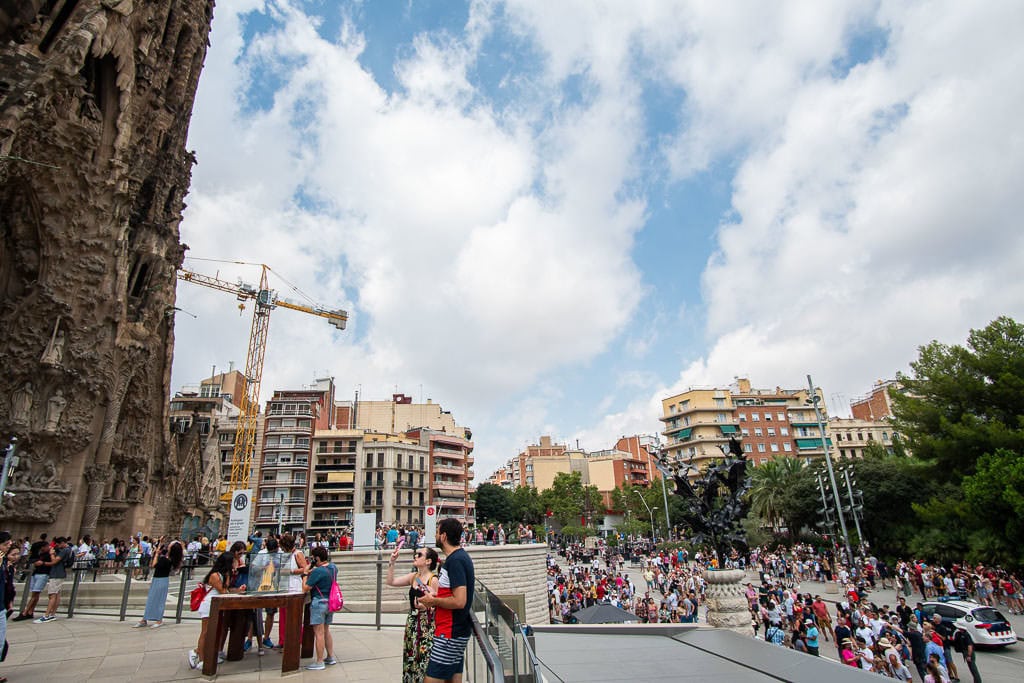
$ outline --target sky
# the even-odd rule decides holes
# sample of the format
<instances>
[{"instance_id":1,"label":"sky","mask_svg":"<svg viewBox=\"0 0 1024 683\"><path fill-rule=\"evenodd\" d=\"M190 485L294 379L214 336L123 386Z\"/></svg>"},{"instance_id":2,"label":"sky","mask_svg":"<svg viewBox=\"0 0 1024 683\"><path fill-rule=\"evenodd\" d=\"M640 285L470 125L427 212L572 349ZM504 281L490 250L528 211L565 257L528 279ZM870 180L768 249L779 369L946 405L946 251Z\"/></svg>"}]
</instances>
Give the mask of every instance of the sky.
<instances>
[{"instance_id":1,"label":"sky","mask_svg":"<svg viewBox=\"0 0 1024 683\"><path fill-rule=\"evenodd\" d=\"M876 381L907 372L919 346L934 340L955 344L999 315L1024 318L1024 231L1019 228L1024 209L1024 4L1010 0L963 2L749 2L596 1L226 0L218 3L187 142L198 158L180 231L189 270L256 284L260 268L199 259L267 263L280 297L349 311L348 328L339 332L319 318L280 308L272 314L261 394L332 376L340 399L388 400L396 392L439 403L474 434L477 482L544 434L588 450L610 448L621 435L657 433L662 399L695 386L725 386L745 376L757 387L801 388L810 373L837 415ZM240 312L232 295L179 282L172 389L196 384L213 369L244 368L252 308Z\"/></svg>"}]
</instances>

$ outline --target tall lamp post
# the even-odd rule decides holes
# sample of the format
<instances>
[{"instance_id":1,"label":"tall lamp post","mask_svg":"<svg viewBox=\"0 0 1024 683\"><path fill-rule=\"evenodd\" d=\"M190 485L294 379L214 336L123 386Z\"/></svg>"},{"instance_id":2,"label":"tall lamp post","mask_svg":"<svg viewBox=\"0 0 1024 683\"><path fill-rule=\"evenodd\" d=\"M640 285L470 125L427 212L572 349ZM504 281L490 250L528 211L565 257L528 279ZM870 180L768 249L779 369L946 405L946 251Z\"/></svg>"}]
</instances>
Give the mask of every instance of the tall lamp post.
<instances>
[{"instance_id":1,"label":"tall lamp post","mask_svg":"<svg viewBox=\"0 0 1024 683\"><path fill-rule=\"evenodd\" d=\"M634 492L640 499L649 513L651 521L652 533L652 546L656 543L655 536L655 527L654 522L653 511L647 503L642 494L638 490L634 489L633 493Z\"/></svg>"},{"instance_id":2,"label":"tall lamp post","mask_svg":"<svg viewBox=\"0 0 1024 683\"><path fill-rule=\"evenodd\" d=\"M843 536L844 544L847 555L847 562L853 563L853 555L849 540L848 532L838 493L839 489L837 485L823 419L820 407L820 399L815 390L811 375L807 375L810 394L810 401L814 409L821 439L829 478L834 496L837 503L837 512Z\"/></svg>"},{"instance_id":3,"label":"tall lamp post","mask_svg":"<svg viewBox=\"0 0 1024 683\"><path fill-rule=\"evenodd\" d=\"M657 468L661 476L661 481L666 519L666 531L667 537L671 535L672 526L669 511L666 482L666 473ZM654 454L659 461L661 452L660 445L660 441L655 434L656 454ZM650 469L650 460L652 453L648 452L649 464Z\"/></svg>"},{"instance_id":4,"label":"tall lamp post","mask_svg":"<svg viewBox=\"0 0 1024 683\"><path fill-rule=\"evenodd\" d=\"M855 480L851 482L851 467L848 465L840 468L842 474L845 481L851 513L855 524L860 548L863 553L863 548L866 544L861 530L858 513L862 511L863 507L861 501L854 499L856 495L859 499L863 494L858 490L854 492L853 485L857 484Z\"/></svg>"}]
</instances>

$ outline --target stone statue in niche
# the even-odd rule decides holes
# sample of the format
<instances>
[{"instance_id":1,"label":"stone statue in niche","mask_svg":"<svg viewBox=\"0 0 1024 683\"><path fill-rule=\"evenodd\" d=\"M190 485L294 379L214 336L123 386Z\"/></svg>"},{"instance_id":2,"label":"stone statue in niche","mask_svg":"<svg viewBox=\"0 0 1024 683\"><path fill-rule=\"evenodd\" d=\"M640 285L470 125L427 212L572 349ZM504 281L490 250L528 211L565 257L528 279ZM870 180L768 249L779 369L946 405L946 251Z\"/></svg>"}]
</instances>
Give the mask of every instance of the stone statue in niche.
<instances>
[{"instance_id":1,"label":"stone statue in niche","mask_svg":"<svg viewBox=\"0 0 1024 683\"><path fill-rule=\"evenodd\" d=\"M113 493L112 498L115 500L125 500L127 496L128 484L128 475L126 469L121 469L116 473L113 489Z\"/></svg>"},{"instance_id":2,"label":"stone statue in niche","mask_svg":"<svg viewBox=\"0 0 1024 683\"><path fill-rule=\"evenodd\" d=\"M33 482L34 486L38 488L42 488L46 489L58 487L61 483L59 480L57 469L52 461L46 461L43 465L40 472L35 478Z\"/></svg>"},{"instance_id":3,"label":"stone statue in niche","mask_svg":"<svg viewBox=\"0 0 1024 683\"><path fill-rule=\"evenodd\" d=\"M60 329L60 318L55 323L54 330L40 360L41 363L52 367L60 367L62 363L65 344L65 335L64 331Z\"/></svg>"},{"instance_id":4,"label":"stone statue in niche","mask_svg":"<svg viewBox=\"0 0 1024 683\"><path fill-rule=\"evenodd\" d=\"M15 424L28 426L30 422L34 389L32 383L27 381L21 388L13 393L11 401L11 419Z\"/></svg>"},{"instance_id":5,"label":"stone statue in niche","mask_svg":"<svg viewBox=\"0 0 1024 683\"><path fill-rule=\"evenodd\" d=\"M62 415L67 404L67 400L64 398L62 389L57 389L54 395L48 400L47 404L46 419L44 429L45 433L55 433Z\"/></svg>"}]
</instances>

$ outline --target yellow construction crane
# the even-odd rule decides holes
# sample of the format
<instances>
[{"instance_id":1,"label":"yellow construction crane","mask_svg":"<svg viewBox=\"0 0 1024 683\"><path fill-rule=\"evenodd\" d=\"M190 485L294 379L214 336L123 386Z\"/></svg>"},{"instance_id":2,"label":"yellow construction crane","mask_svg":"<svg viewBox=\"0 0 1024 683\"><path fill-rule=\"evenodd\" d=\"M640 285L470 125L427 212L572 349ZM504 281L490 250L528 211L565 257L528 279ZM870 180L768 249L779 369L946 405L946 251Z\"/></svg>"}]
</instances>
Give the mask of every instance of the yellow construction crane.
<instances>
[{"instance_id":1,"label":"yellow construction crane","mask_svg":"<svg viewBox=\"0 0 1024 683\"><path fill-rule=\"evenodd\" d=\"M245 370L246 385L242 398L233 451L230 483L228 492L222 496L222 500L230 500L234 491L248 488L255 446L256 430L262 374L268 334L270 313L274 308L279 307L323 317L333 326L344 331L349 316L345 310L329 310L316 306L308 306L278 299L277 292L269 288L268 273L273 271L267 265L230 261L241 265L258 265L262 268L259 286L255 287L241 282L233 283L182 268L177 271L177 276L180 280L233 294L240 301L239 308L244 309L247 301L255 302Z\"/></svg>"}]
</instances>

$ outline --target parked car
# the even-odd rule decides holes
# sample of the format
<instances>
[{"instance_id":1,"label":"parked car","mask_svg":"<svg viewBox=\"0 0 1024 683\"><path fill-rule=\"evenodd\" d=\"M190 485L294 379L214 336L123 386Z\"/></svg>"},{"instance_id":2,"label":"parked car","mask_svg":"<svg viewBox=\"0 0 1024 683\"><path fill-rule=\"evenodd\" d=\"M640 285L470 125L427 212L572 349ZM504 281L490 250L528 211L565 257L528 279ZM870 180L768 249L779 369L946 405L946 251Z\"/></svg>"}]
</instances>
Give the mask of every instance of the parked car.
<instances>
[{"instance_id":1,"label":"parked car","mask_svg":"<svg viewBox=\"0 0 1024 683\"><path fill-rule=\"evenodd\" d=\"M1007 619L995 608L964 600L938 600L923 603L924 619L931 619L933 614L938 613L945 623L951 623L956 627L965 630L975 645L982 646L1006 646L1017 642L1017 636Z\"/></svg>"}]
</instances>

